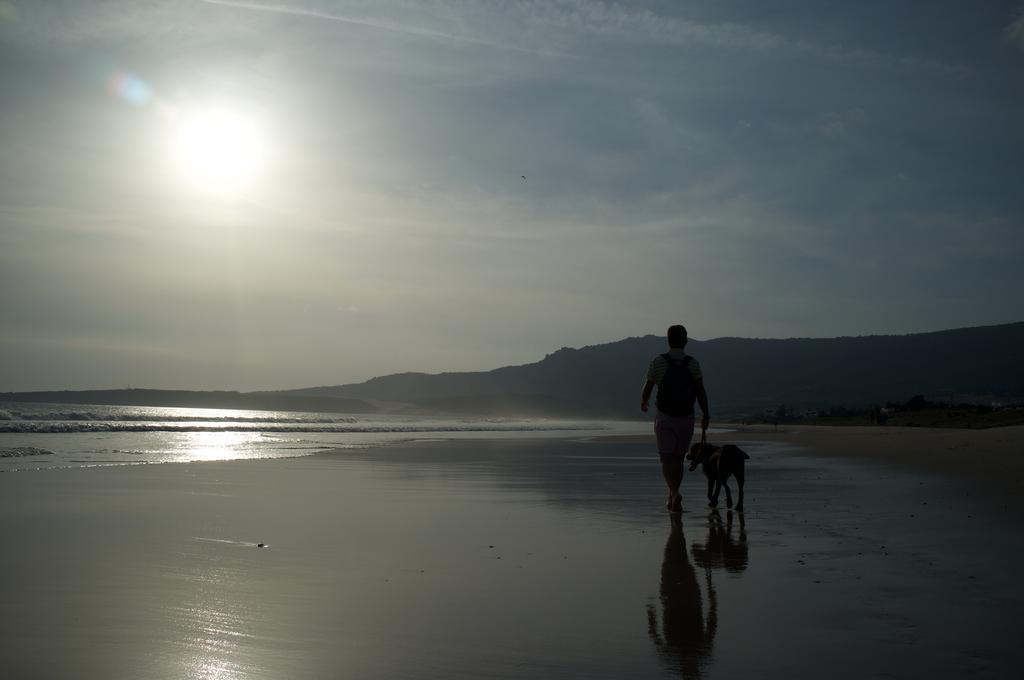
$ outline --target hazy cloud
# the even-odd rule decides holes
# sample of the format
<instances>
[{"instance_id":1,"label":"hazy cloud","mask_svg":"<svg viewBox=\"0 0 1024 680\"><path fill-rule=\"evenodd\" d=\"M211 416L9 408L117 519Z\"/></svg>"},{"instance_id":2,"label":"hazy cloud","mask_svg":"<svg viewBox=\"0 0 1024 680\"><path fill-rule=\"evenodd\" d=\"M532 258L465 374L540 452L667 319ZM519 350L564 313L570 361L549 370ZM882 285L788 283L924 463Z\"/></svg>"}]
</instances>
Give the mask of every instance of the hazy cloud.
<instances>
[{"instance_id":1,"label":"hazy cloud","mask_svg":"<svg viewBox=\"0 0 1024 680\"><path fill-rule=\"evenodd\" d=\"M838 138L844 137L852 130L864 124L867 120L867 113L862 109L858 108L843 112L829 112L824 115L822 121L818 127L819 131L826 136Z\"/></svg>"},{"instance_id":2,"label":"hazy cloud","mask_svg":"<svg viewBox=\"0 0 1024 680\"><path fill-rule=\"evenodd\" d=\"M816 39L812 36L765 30L737 21L699 21L685 16L686 4L676 10L588 0L525 0L505 2L432 0L417 2L251 2L247 0L195 0L199 4L227 11L206 14L198 21L191 5L143 0L103 0L85 5L35 3L17 15L21 37L31 36L36 40L70 40L152 39L167 36L189 39L249 34L268 35L261 30L274 24L239 21L233 10L259 15L311 19L435 41L546 56L573 56L581 58L606 44L647 48L655 47L706 48L795 55L878 68L897 68L938 75L961 77L969 72L966 66L935 57L882 51ZM1019 20L1007 28L1007 35L1017 42ZM269 44L281 42L277 36Z\"/></svg>"},{"instance_id":3,"label":"hazy cloud","mask_svg":"<svg viewBox=\"0 0 1024 680\"><path fill-rule=\"evenodd\" d=\"M1007 41L1016 48L1024 50L1024 10L1022 10L1017 18L1006 27L1004 34Z\"/></svg>"},{"instance_id":4,"label":"hazy cloud","mask_svg":"<svg viewBox=\"0 0 1024 680\"><path fill-rule=\"evenodd\" d=\"M557 52L541 49L531 49L512 44L495 41L473 35L447 32L413 24L339 14L303 7L298 5L266 4L236 0L199 0L208 4L260 12L274 13L337 22L379 30L392 32L434 40L456 43L462 43L497 49L508 50L547 55L557 55Z\"/></svg>"}]
</instances>

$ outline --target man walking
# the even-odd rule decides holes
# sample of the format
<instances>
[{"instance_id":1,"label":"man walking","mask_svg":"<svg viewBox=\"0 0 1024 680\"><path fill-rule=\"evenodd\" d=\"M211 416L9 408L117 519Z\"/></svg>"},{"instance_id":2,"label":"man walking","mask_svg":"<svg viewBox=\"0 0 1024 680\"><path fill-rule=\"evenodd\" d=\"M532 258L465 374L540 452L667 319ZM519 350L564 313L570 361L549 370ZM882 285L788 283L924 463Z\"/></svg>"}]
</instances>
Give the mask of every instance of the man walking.
<instances>
[{"instance_id":1,"label":"man walking","mask_svg":"<svg viewBox=\"0 0 1024 680\"><path fill-rule=\"evenodd\" d=\"M686 354L684 350L688 338L686 328L681 325L672 325L667 332L669 351L654 357L648 368L641 396L641 410L646 413L653 388L657 386L655 433L663 475L669 490L666 508L672 512L681 512L682 501L679 489L684 475L685 457L695 428L694 401L699 402L703 415L701 425L702 430L707 430L709 423L709 407L700 366L696 359Z\"/></svg>"}]
</instances>

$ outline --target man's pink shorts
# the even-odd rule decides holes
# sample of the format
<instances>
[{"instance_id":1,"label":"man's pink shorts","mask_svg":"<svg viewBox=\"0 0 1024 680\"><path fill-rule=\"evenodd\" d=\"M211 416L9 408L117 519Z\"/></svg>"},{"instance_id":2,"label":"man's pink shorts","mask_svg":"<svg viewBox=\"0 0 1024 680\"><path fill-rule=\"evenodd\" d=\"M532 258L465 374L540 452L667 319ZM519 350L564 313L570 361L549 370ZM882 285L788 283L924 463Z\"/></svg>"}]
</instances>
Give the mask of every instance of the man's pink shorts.
<instances>
[{"instance_id":1,"label":"man's pink shorts","mask_svg":"<svg viewBox=\"0 0 1024 680\"><path fill-rule=\"evenodd\" d=\"M695 425L695 419L693 415L681 417L676 417L657 412L654 425L658 451L661 457L676 455L684 457L689 448Z\"/></svg>"}]
</instances>

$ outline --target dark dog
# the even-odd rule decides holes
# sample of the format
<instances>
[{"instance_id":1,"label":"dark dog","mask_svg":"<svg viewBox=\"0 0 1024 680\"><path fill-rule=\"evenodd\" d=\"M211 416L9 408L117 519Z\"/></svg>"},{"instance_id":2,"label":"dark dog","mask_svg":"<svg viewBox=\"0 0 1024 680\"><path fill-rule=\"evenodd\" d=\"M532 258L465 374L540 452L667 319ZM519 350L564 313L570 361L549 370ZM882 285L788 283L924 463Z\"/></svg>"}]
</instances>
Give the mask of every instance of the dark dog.
<instances>
[{"instance_id":1,"label":"dark dog","mask_svg":"<svg viewBox=\"0 0 1024 680\"><path fill-rule=\"evenodd\" d=\"M691 448L687 457L690 461L689 471L693 471L701 464L708 481L708 491L709 507L716 507L721 488L725 487L727 508L733 508L732 496L726 480L731 476L735 476L738 487L738 502L736 506L737 511L743 512L744 461L750 457L741 448L730 444L719 446L708 444L696 443Z\"/></svg>"}]
</instances>

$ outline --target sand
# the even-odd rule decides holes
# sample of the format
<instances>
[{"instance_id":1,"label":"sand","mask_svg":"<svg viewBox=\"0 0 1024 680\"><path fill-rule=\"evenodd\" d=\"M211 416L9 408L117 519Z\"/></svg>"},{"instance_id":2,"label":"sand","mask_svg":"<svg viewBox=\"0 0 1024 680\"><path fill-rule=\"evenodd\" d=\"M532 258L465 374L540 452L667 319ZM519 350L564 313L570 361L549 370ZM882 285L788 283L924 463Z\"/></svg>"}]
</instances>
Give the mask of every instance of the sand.
<instances>
[{"instance_id":1,"label":"sand","mask_svg":"<svg viewBox=\"0 0 1024 680\"><path fill-rule=\"evenodd\" d=\"M664 512L657 463L645 441L435 441L285 460L52 470L0 474L0 656L5 678L486 678L757 677L768 678L1009 677L1018 671L1016 628L1024 609L1017 571L1024 551L1016 520L942 467L881 466L843 451L871 441L870 433L785 433L731 433L750 453L745 514L704 508L702 479L691 475L684 484L685 513L675 521ZM898 449L928 462L939 433L900 433ZM891 430L873 440L896 440Z\"/></svg>"}]
</instances>

